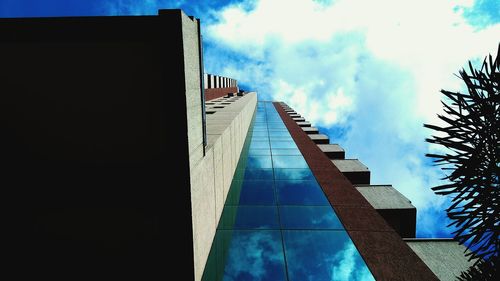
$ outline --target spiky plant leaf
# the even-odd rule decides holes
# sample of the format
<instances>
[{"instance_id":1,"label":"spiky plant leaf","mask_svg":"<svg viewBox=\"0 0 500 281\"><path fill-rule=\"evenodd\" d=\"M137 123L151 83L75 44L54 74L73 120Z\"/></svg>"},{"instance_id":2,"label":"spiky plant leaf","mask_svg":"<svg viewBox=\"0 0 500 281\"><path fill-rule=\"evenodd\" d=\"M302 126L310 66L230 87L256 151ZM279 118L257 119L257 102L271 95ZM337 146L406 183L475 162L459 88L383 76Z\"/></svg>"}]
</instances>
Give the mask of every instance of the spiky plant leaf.
<instances>
[{"instance_id":1,"label":"spiky plant leaf","mask_svg":"<svg viewBox=\"0 0 500 281\"><path fill-rule=\"evenodd\" d=\"M432 188L436 194L452 196L452 202L446 212L451 221L450 226L454 226L458 229L453 233L458 242L467 246L470 251L466 254L470 260L475 260L474 266L460 276L458 280L496 280L489 277L496 275L496 270L500 248L499 238L500 234L500 138L500 44L495 60L490 54L483 62L481 69L476 69L469 61L469 71L463 69L458 73L468 89L468 93L463 93L440 90L446 99L442 102L445 114L437 116L444 122L443 126L424 124L424 126L439 133L439 136L433 136L425 141L447 148L451 152L444 154L426 154L433 159L436 165L442 165L442 169L449 172L445 178L448 183Z\"/></svg>"}]
</instances>

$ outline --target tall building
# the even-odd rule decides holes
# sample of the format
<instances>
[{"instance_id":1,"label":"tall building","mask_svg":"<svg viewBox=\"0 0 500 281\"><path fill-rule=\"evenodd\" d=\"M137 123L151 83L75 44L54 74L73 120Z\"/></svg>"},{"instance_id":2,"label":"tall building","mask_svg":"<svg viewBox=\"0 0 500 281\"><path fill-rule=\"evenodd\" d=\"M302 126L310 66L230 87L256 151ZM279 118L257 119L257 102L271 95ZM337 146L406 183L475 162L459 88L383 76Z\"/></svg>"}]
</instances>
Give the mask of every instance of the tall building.
<instances>
[{"instance_id":1,"label":"tall building","mask_svg":"<svg viewBox=\"0 0 500 281\"><path fill-rule=\"evenodd\" d=\"M8 246L3 252L8 267L21 279L27 275L68 280L83 278L112 279L123 278L203 280L448 280L467 267L462 247L448 239L415 239L416 210L406 198L389 185L371 185L369 169L356 159L345 159L345 151L284 103L258 100L257 93L241 91L235 79L204 73L200 21L177 10L160 10L158 16L0 19L0 60L2 64L0 107L2 180L8 202L6 228Z\"/></svg>"}]
</instances>

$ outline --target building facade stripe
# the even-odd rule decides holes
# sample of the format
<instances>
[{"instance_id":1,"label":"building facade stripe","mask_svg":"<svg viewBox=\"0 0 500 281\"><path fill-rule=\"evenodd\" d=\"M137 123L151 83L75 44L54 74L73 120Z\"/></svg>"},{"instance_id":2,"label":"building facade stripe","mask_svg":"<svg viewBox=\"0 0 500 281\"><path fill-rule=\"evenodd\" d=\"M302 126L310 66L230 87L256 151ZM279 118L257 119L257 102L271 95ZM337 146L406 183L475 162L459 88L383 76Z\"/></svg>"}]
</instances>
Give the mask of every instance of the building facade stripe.
<instances>
[{"instance_id":1,"label":"building facade stripe","mask_svg":"<svg viewBox=\"0 0 500 281\"><path fill-rule=\"evenodd\" d=\"M274 105L294 140L331 204L372 273L377 280L438 280L434 274L425 264L409 247L401 238L385 221L358 191L354 187L352 183L347 179L320 149L285 111L276 101Z\"/></svg>"}]
</instances>

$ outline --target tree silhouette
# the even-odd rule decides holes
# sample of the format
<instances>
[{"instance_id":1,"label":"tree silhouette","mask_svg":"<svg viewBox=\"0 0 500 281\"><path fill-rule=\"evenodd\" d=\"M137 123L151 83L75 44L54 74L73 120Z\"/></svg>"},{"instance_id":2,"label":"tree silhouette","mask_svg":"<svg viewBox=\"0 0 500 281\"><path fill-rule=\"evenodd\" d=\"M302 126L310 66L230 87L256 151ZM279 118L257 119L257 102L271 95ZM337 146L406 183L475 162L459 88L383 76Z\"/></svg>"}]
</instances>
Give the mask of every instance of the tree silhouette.
<instances>
[{"instance_id":1,"label":"tree silhouette","mask_svg":"<svg viewBox=\"0 0 500 281\"><path fill-rule=\"evenodd\" d=\"M443 154L425 154L433 158L436 165L442 165L442 169L448 174L445 178L449 183L431 188L439 195L450 195L452 199L451 204L447 210L447 215L452 221L449 226L455 225L458 229L453 233L457 241L461 244L465 244L469 250L466 254L470 260L475 259L474 266L460 275L459 280L499 280L498 275L500 243L499 239L500 231L500 211L499 207L500 187L499 181L500 173L500 45L495 59L490 55L485 58L480 69L475 69L469 61L469 74L464 68L458 73L468 89L468 93L453 92L441 90L446 99L442 103L445 114L437 116L446 124L442 126L423 124L438 133L425 141L445 147L447 152Z\"/></svg>"}]
</instances>

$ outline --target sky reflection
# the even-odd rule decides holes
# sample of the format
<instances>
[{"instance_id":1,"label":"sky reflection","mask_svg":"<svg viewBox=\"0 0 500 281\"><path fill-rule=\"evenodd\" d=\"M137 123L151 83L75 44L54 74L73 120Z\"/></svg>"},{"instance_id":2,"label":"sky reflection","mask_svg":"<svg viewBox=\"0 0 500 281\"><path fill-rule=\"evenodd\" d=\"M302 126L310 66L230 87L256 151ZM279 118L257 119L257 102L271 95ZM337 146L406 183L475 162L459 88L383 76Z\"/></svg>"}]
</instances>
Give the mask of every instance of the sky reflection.
<instances>
[{"instance_id":1,"label":"sky reflection","mask_svg":"<svg viewBox=\"0 0 500 281\"><path fill-rule=\"evenodd\" d=\"M285 250L287 261L289 281L302 281L307 280L324 281L357 281L374 280L374 279L345 231L292 231L284 231Z\"/></svg>"},{"instance_id":2,"label":"sky reflection","mask_svg":"<svg viewBox=\"0 0 500 281\"><path fill-rule=\"evenodd\" d=\"M229 191L204 273L203 281L271 280L275 281L358 280L374 280L347 234L303 157L271 103L259 102L255 119L260 121L254 124L253 135L248 135Z\"/></svg>"},{"instance_id":3,"label":"sky reflection","mask_svg":"<svg viewBox=\"0 0 500 281\"><path fill-rule=\"evenodd\" d=\"M222 239L226 239L222 243L229 243L227 258L225 263L223 281L229 281L237 280L240 281L250 280L261 281L277 281L286 280L281 236L279 231L222 231Z\"/></svg>"}]
</instances>

